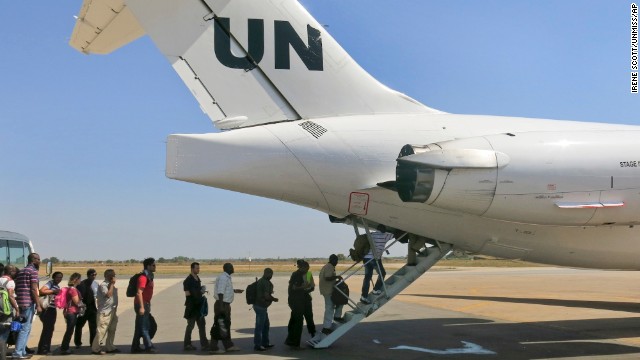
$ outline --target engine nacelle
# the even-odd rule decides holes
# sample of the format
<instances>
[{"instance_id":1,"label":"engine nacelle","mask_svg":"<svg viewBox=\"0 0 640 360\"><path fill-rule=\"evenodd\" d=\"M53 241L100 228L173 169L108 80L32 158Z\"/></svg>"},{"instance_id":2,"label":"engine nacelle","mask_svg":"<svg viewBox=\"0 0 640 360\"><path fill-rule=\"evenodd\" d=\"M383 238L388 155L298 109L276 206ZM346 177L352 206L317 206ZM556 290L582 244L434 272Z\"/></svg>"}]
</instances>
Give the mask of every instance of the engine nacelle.
<instances>
[{"instance_id":1,"label":"engine nacelle","mask_svg":"<svg viewBox=\"0 0 640 360\"><path fill-rule=\"evenodd\" d=\"M640 146L637 141L640 132L628 131L536 132L495 135L448 141L426 145L404 145L397 160L395 186L402 201L424 203L435 207L502 220L536 224L561 225L591 225L636 224L640 222Z\"/></svg>"}]
</instances>

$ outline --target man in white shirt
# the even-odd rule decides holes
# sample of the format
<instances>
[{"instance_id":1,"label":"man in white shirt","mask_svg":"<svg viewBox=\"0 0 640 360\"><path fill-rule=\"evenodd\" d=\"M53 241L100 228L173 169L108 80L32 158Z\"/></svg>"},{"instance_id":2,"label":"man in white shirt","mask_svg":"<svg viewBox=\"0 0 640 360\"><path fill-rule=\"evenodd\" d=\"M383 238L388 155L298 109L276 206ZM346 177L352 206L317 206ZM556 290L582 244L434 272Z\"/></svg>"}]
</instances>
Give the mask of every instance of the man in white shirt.
<instances>
[{"instance_id":1,"label":"man in white shirt","mask_svg":"<svg viewBox=\"0 0 640 360\"><path fill-rule=\"evenodd\" d=\"M118 299L118 290L115 286L116 280L116 275L114 269L109 269L104 272L105 280L99 285L97 293L97 309L98 313L97 317L98 323L97 330L97 334L92 344L92 354L103 355L107 353L117 353L121 351L114 346L114 341L115 333L118 321L117 313Z\"/></svg>"},{"instance_id":2,"label":"man in white shirt","mask_svg":"<svg viewBox=\"0 0 640 360\"><path fill-rule=\"evenodd\" d=\"M387 232L385 225L380 224L377 228L378 231L370 233L376 249L370 249L369 253L364 256L363 262L365 265L365 274L361 294L360 302L366 304L370 304L371 302L368 298L369 289L374 269L378 273L378 277L374 286L373 295L380 295L386 273L381 260L387 242L393 238L393 234Z\"/></svg>"},{"instance_id":3,"label":"man in white shirt","mask_svg":"<svg viewBox=\"0 0 640 360\"><path fill-rule=\"evenodd\" d=\"M235 346L231 340L230 332L231 320L231 304L234 299L234 294L244 292L240 289L234 289L231 276L234 272L234 266L230 263L223 264L223 272L216 280L214 291L214 323L211 332L211 338L210 353L221 353L233 351L240 351L239 347ZM218 344L218 340L222 341L225 350L219 349Z\"/></svg>"}]
</instances>

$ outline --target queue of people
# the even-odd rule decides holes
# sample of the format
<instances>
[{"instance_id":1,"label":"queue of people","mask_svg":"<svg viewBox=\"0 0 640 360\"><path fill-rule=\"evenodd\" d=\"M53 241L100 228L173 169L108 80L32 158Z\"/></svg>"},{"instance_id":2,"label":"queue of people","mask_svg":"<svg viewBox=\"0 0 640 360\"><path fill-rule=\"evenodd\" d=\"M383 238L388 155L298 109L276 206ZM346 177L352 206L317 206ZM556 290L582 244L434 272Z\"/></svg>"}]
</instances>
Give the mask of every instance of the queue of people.
<instances>
[{"instance_id":1,"label":"queue of people","mask_svg":"<svg viewBox=\"0 0 640 360\"><path fill-rule=\"evenodd\" d=\"M40 255L32 252L27 259L28 265L19 270L13 265L0 265L0 288L6 290L11 307L11 314L0 329L0 339L3 343L0 347L0 360L7 359L6 346L11 336L15 346L10 359L30 359L34 353L41 355L49 355L53 354L66 355L73 353L70 344L75 331L75 344L77 349L81 346L82 324L89 323L92 354L104 354L121 352L113 344L117 320L116 310L118 301L117 290L115 286L115 270L107 269L104 274L105 279L100 285L95 280L97 273L93 268L87 271L87 279L83 282L79 273L70 274L66 287L61 286L64 274L58 271L53 273L49 281L39 287L39 277ZM56 350L52 350L52 341L59 308L63 309L63 314L66 327L60 346ZM27 344L30 337L32 324L36 315L41 320L42 328L37 349L28 349Z\"/></svg>"},{"instance_id":2,"label":"queue of people","mask_svg":"<svg viewBox=\"0 0 640 360\"><path fill-rule=\"evenodd\" d=\"M83 280L81 274L76 272L69 276L66 287L61 286L64 274L58 271L52 274L50 280L40 287L38 277L40 257L36 252L28 255L28 264L20 271L14 265L0 266L0 288L7 289L13 311L13 318L21 321L21 326L15 337L15 347L11 359L29 359L35 351L40 355L60 354L65 355L72 354L71 343L73 337L75 349L82 348L82 328L88 323L91 354L101 355L122 352L113 344L118 322L118 289L116 285L116 272L112 269L107 269L101 282L96 281L97 270L87 269L87 277ZM238 351L242 350L231 339L231 308L235 295L244 291L233 287L234 266L230 263L224 263L222 272L216 279L213 294L213 322L207 339L206 320L209 310L205 287L200 278L200 263L192 262L190 272L183 282L185 301L184 317L187 321L183 342L183 351L197 350L191 339L194 328L198 327L200 350L215 354ZM152 341L157 326L151 312L156 264L154 257L143 260L143 270L131 278L127 292L127 297L133 297L135 324L130 352L153 354L158 352ZM292 349L301 349L300 344L305 320L308 333L313 339L316 335L311 294L315 291L315 279L306 260L297 260L297 270L291 274L288 284L288 305L291 311L284 343ZM268 308L280 299L274 297L273 272L272 268L265 268L255 287L256 295L252 307L255 313L255 324L253 346L254 351L267 351L275 345L271 342ZM331 334L334 323L343 323L342 305L334 303L332 296L335 283L343 280L335 271L339 258L333 253L319 272L319 288L325 304L321 331L323 335ZM376 246L364 257L365 274L360 301L366 304L370 303L366 297L374 270L378 272L379 277L374 287L374 294L380 291L385 274L380 255L386 243L394 236L381 227L378 232L372 234ZM61 344L56 350L52 350L52 341L59 307L63 309L64 320L66 325ZM41 319L42 329L36 351L26 347L30 334L32 322L36 315ZM0 326L0 340L7 340L11 331L5 326ZM7 358L2 347L0 360Z\"/></svg>"}]
</instances>

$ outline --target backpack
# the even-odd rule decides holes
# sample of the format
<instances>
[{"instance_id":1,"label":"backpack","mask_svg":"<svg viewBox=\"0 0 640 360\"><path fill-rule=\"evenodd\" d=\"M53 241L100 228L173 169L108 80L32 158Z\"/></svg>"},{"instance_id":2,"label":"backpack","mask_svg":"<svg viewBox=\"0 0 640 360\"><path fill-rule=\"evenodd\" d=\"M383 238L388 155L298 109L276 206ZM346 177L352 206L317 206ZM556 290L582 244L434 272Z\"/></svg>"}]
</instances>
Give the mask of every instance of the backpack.
<instances>
[{"instance_id":1,"label":"backpack","mask_svg":"<svg viewBox=\"0 0 640 360\"><path fill-rule=\"evenodd\" d=\"M8 291L5 286L9 280L6 278L2 278L5 280L0 286L0 322L4 322L11 316L12 312L12 306L9 300L9 295Z\"/></svg>"},{"instance_id":2,"label":"backpack","mask_svg":"<svg viewBox=\"0 0 640 360\"><path fill-rule=\"evenodd\" d=\"M68 303L67 298L69 287L64 287L62 288L61 288L59 293L55 296L55 300L54 300L56 308L60 309L64 309L68 308L69 301Z\"/></svg>"},{"instance_id":3,"label":"backpack","mask_svg":"<svg viewBox=\"0 0 640 360\"><path fill-rule=\"evenodd\" d=\"M370 248L368 237L365 233L360 235L358 235L354 241L354 248L349 250L349 255L355 262L359 262L363 260L365 255L369 252Z\"/></svg>"},{"instance_id":4,"label":"backpack","mask_svg":"<svg viewBox=\"0 0 640 360\"><path fill-rule=\"evenodd\" d=\"M336 288L343 292L346 296L341 293L335 289L333 291L331 295L331 301L332 301L334 305L345 305L348 303L349 295L349 290L348 285L344 282L339 282L336 286Z\"/></svg>"},{"instance_id":5,"label":"backpack","mask_svg":"<svg viewBox=\"0 0 640 360\"><path fill-rule=\"evenodd\" d=\"M247 286L245 292L246 300L247 304L251 305L255 304L255 303L257 299L257 289L258 279L257 276L255 282L252 283Z\"/></svg>"},{"instance_id":6,"label":"backpack","mask_svg":"<svg viewBox=\"0 0 640 360\"><path fill-rule=\"evenodd\" d=\"M129 297L135 297L138 291L138 278L142 275L144 275L144 272L141 272L134 275L129 279L129 283L126 290L126 296Z\"/></svg>"}]
</instances>

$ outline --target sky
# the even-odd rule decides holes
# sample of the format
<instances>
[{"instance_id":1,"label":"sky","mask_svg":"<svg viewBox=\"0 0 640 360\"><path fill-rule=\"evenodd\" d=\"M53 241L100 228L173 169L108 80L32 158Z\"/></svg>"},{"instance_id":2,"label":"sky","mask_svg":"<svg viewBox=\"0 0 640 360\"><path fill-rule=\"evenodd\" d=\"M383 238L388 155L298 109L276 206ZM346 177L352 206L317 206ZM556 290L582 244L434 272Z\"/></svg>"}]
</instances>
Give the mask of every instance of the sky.
<instances>
[{"instance_id":1,"label":"sky","mask_svg":"<svg viewBox=\"0 0 640 360\"><path fill-rule=\"evenodd\" d=\"M4 3L0 18L0 229L19 232L29 237L41 256L70 260L118 260L183 256L199 258L325 257L332 253L347 253L354 236L351 226L330 224L326 214L282 202L167 179L164 174L166 137L170 134L218 132L170 66L147 36L106 56L80 54L67 45L82 2L78 0L58 1L16 1ZM303 4L360 65L385 85L407 94L430 107L452 113L498 115L629 124L640 124L640 95L630 93L630 1L491 1L367 0L303 0ZM391 248L392 255L403 256L403 250Z\"/></svg>"}]
</instances>

